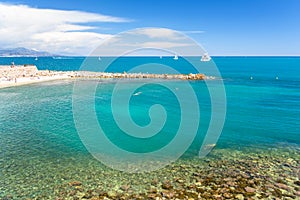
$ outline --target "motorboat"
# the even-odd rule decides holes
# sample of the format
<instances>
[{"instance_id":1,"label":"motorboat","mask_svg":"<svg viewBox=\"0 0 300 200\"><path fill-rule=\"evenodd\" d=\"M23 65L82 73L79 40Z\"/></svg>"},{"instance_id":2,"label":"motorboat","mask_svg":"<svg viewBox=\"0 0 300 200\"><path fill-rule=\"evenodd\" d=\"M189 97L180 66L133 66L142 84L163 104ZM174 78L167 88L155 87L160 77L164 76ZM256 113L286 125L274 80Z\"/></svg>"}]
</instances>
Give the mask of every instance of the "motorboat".
<instances>
[{"instance_id":1,"label":"motorboat","mask_svg":"<svg viewBox=\"0 0 300 200\"><path fill-rule=\"evenodd\" d=\"M203 62L207 62L211 60L211 57L207 54L209 53L204 53L204 54L201 58L202 63Z\"/></svg>"}]
</instances>

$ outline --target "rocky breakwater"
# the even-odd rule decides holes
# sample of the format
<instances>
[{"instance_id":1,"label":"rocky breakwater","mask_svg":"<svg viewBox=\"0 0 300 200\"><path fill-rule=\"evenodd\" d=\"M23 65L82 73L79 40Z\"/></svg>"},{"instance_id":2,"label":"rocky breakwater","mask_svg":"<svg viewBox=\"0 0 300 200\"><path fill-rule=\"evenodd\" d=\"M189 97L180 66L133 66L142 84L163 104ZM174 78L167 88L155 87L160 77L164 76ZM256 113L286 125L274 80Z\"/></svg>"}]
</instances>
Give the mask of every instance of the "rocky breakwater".
<instances>
[{"instance_id":1,"label":"rocky breakwater","mask_svg":"<svg viewBox=\"0 0 300 200\"><path fill-rule=\"evenodd\" d=\"M98 78L103 79L108 78L113 79L117 78L130 79L171 79L190 80L203 80L208 78L203 74L191 74L193 73L187 74L159 74L139 73L125 73L127 72L119 73L99 72L97 72L79 71L81 72L69 72L68 75L73 78L92 78L96 79Z\"/></svg>"},{"instance_id":2,"label":"rocky breakwater","mask_svg":"<svg viewBox=\"0 0 300 200\"><path fill-rule=\"evenodd\" d=\"M170 79L191 80L203 80L209 78L202 74L191 74L193 73L187 74L160 74L138 73L125 73L127 72L119 73L101 72L79 71L58 71L42 70L38 70L36 66L32 65L19 65L17 66L13 65L9 66L0 66L0 77L2 81L15 81L15 79L24 78L36 78L47 77L62 76L70 78L96 78L94 79L100 78L102 79L107 78L111 78L116 79L114 78L135 79L142 79L146 78L151 79Z\"/></svg>"},{"instance_id":3,"label":"rocky breakwater","mask_svg":"<svg viewBox=\"0 0 300 200\"><path fill-rule=\"evenodd\" d=\"M42 70L38 70L36 66L32 65L13 65L0 66L0 88L15 86L34 83L39 82L62 79L108 79L167 79L190 80L196 80L213 79L213 77L208 77L203 74L160 74L138 73L125 73L127 72L119 73L101 72L79 71L58 71Z\"/></svg>"}]
</instances>

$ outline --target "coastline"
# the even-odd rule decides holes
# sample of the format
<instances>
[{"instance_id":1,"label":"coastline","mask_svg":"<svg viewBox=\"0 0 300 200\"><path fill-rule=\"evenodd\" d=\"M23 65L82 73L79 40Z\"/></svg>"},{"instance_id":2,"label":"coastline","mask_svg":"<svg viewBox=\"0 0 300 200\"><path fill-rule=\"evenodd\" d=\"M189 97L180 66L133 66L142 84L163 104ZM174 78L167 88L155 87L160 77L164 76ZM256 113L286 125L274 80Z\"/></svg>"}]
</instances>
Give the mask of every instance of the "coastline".
<instances>
[{"instance_id":1,"label":"coastline","mask_svg":"<svg viewBox=\"0 0 300 200\"><path fill-rule=\"evenodd\" d=\"M0 66L0 89L3 88L12 87L31 84L35 83L39 83L49 81L67 79L76 78L99 79L150 79L148 78L157 79L167 79L190 80L198 80L213 79L213 77L207 77L203 74L159 74L137 73L125 73L127 72L119 73L100 72L80 71L58 71L42 70L38 70L35 65L20 65L16 66L12 64L13 65Z\"/></svg>"}]
</instances>

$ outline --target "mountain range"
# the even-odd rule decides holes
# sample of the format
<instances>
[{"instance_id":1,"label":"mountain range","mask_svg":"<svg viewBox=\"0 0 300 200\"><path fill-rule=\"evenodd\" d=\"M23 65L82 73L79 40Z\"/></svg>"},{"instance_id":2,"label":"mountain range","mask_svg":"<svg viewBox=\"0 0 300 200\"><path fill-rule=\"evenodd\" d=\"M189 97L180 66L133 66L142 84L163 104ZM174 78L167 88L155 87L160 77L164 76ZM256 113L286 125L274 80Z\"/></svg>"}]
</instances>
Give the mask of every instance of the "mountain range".
<instances>
[{"instance_id":1,"label":"mountain range","mask_svg":"<svg viewBox=\"0 0 300 200\"><path fill-rule=\"evenodd\" d=\"M44 51L38 51L33 49L29 49L22 47L17 47L19 48L2 49L0 49L0 57L42 57L53 56L57 56L57 55Z\"/></svg>"}]
</instances>

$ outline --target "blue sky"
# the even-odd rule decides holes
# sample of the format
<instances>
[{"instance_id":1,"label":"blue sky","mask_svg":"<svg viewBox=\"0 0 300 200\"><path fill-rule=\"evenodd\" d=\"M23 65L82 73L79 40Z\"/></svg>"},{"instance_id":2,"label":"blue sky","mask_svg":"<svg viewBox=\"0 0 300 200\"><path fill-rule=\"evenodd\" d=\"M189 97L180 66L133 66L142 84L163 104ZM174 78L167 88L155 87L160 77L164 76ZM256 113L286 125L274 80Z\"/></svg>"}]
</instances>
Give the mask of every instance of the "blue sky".
<instances>
[{"instance_id":1,"label":"blue sky","mask_svg":"<svg viewBox=\"0 0 300 200\"><path fill-rule=\"evenodd\" d=\"M102 20L91 20L70 22L72 24L88 26L94 27L91 29L85 29L81 28L81 30L66 29L67 33L73 31L80 32L88 32L88 37L93 37L92 33L99 33L98 38L135 28L148 27L162 27L182 31L197 41L212 55L300 55L300 0L252 0L200 1L202 0L185 1L153 0L155 1L130 0L126 1L118 0L80 0L76 1L72 0L54 0L50 1L36 0L19 0L17 1L1 1L6 5L25 5L28 7L36 9L47 9L69 11L74 10L114 17L118 19ZM0 41L1 46L11 47L23 44L28 47L47 50L46 45L39 44L39 41L50 41L44 38L48 36L54 40L58 38L48 34L39 32L31 43L23 43L17 40L12 40ZM72 46L68 47L68 43L62 43L65 41L60 42L64 49L60 53L66 52L72 55ZM73 49L75 54L83 53L75 49L83 48L79 46ZM58 45L52 48L57 52L59 47L59 42L55 43ZM8 19L0 17L0 36L1 34L1 21ZM75 38L80 41L78 34ZM3 28L2 32L8 32ZM44 21L48 21L46 17ZM27 34L35 34L32 32Z\"/></svg>"}]
</instances>

